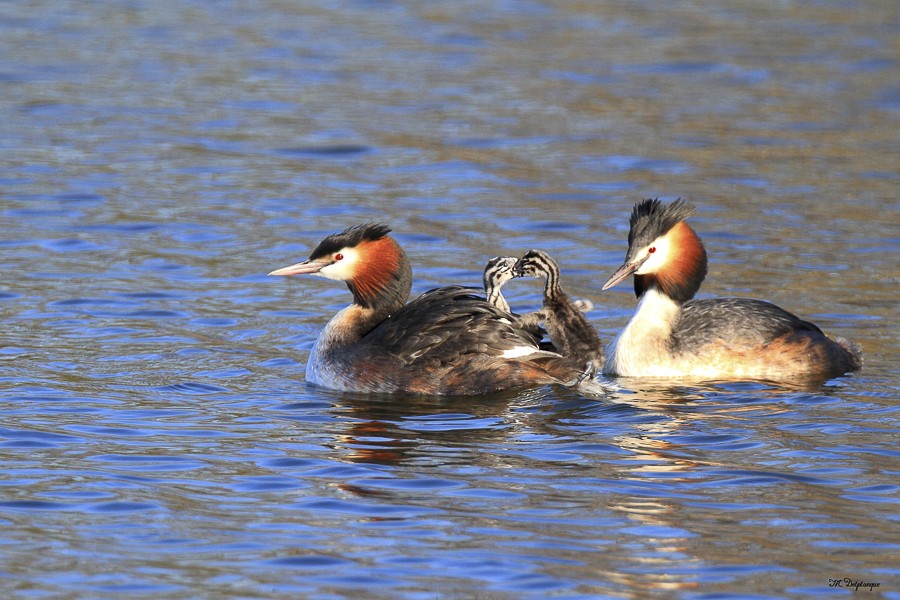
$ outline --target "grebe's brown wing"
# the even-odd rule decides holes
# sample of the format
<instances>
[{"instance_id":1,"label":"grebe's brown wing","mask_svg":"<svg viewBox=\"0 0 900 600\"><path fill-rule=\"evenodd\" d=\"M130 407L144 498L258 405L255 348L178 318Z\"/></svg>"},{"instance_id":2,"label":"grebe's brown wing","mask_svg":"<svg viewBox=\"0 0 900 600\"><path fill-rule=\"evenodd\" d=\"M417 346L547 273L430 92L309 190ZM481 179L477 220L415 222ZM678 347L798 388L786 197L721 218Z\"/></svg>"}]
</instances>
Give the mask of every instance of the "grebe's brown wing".
<instances>
[{"instance_id":1,"label":"grebe's brown wing","mask_svg":"<svg viewBox=\"0 0 900 600\"><path fill-rule=\"evenodd\" d=\"M740 298L693 299L683 305L681 317L673 332L673 336L676 342L694 343L714 340L731 341L744 343L753 342L764 344L787 333L803 331L822 333L817 326L771 303L761 300Z\"/></svg>"},{"instance_id":2,"label":"grebe's brown wing","mask_svg":"<svg viewBox=\"0 0 900 600\"><path fill-rule=\"evenodd\" d=\"M406 364L450 364L467 354L500 356L517 348L538 350L539 339L528 331L514 325L507 314L487 302L476 287L449 286L431 290L410 302L386 319L365 336L365 342L393 355Z\"/></svg>"}]
</instances>

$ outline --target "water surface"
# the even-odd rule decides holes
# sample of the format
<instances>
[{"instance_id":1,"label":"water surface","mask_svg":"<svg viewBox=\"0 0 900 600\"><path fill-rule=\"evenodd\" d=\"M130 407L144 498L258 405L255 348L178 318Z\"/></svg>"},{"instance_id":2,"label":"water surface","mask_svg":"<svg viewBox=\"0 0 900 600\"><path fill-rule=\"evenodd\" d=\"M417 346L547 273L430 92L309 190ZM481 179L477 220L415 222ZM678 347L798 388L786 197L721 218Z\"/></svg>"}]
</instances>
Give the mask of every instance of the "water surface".
<instances>
[{"instance_id":1,"label":"water surface","mask_svg":"<svg viewBox=\"0 0 900 600\"><path fill-rule=\"evenodd\" d=\"M0 360L0 591L14 598L228 597L787 598L847 596L846 580L880 585L866 597L900 598L897 259L900 225L896 204L900 81L899 18L895 1L744 3L450 3L332 2L182 3L174 7L136 0L96 4L48 2L8 3L0 10L0 214L3 223ZM365 220L388 221L415 263L415 293L444 284L478 284L487 258L542 247L560 260L566 289L596 304L589 316L607 341L625 324L635 305L628 286L598 291L624 256L628 214L636 200L687 198L700 208L691 222L706 242L712 265L701 294L766 298L864 346L864 371L805 390L757 383L623 381L621 392L601 399L554 387L464 400L338 394L304 385L305 358L319 330L350 295L333 282L265 278L272 269L303 258L324 235ZM518 282L509 288L514 307L523 311L540 303L537 283Z\"/></svg>"}]
</instances>

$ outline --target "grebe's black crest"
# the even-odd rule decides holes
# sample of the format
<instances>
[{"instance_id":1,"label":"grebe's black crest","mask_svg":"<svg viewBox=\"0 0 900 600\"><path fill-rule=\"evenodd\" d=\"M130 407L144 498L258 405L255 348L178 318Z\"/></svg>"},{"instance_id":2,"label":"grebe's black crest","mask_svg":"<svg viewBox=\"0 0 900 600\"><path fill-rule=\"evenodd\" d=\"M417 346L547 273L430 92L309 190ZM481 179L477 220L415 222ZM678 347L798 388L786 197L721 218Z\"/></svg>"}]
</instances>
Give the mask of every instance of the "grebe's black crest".
<instances>
[{"instance_id":1,"label":"grebe's black crest","mask_svg":"<svg viewBox=\"0 0 900 600\"><path fill-rule=\"evenodd\" d=\"M310 256L311 261L338 251L343 248L354 247L365 241L375 241L384 237L391 231L390 227L384 224L376 223L366 223L350 227L339 233L333 234L323 239Z\"/></svg>"},{"instance_id":2,"label":"grebe's black crest","mask_svg":"<svg viewBox=\"0 0 900 600\"><path fill-rule=\"evenodd\" d=\"M628 237L629 246L634 246L638 247L646 245L666 233L680 222L684 221L694 213L695 206L680 199L667 204L655 199L646 199L635 205L630 218L630 229Z\"/></svg>"}]
</instances>

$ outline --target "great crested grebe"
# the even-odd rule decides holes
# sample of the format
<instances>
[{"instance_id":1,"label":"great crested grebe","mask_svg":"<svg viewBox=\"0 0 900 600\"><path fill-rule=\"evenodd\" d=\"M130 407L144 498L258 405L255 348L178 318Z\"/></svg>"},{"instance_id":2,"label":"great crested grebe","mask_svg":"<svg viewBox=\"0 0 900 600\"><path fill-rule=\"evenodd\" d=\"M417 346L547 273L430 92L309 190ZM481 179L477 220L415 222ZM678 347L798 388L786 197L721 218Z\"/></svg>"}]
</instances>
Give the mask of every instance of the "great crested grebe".
<instances>
[{"instance_id":1,"label":"great crested grebe","mask_svg":"<svg viewBox=\"0 0 900 600\"><path fill-rule=\"evenodd\" d=\"M689 377L713 379L752 379L778 381L806 378L830 378L861 368L861 356L857 347L843 339L831 340L816 326L768 302L745 298L693 299L707 273L707 255L701 240L684 221L695 211L693 206L680 200L667 204L648 199L636 204L631 215L625 262L602 287L604 291L634 274L634 289L639 302L634 316L609 346L603 372L608 375L659 377Z\"/></svg>"},{"instance_id":2,"label":"great crested grebe","mask_svg":"<svg viewBox=\"0 0 900 600\"><path fill-rule=\"evenodd\" d=\"M488 302L507 313L512 311L502 292L501 288L513 278L526 276L524 274L515 272L514 268L519 259L512 257L501 257L497 256L489 260L486 264L483 276L484 289ZM594 309L594 303L587 299L575 299L572 304L582 312L588 312Z\"/></svg>"},{"instance_id":3,"label":"great crested grebe","mask_svg":"<svg viewBox=\"0 0 900 600\"><path fill-rule=\"evenodd\" d=\"M353 295L353 303L334 315L318 338L307 362L306 379L310 383L337 390L363 392L462 395L483 394L512 388L550 384L576 385L582 381L582 367L557 353L540 350L538 337L516 325L510 315L487 302L475 288L452 286L434 289L406 304L411 288L412 273L408 259L385 225L366 223L326 237L305 261L273 271L269 275L311 274L345 282Z\"/></svg>"},{"instance_id":4,"label":"great crested grebe","mask_svg":"<svg viewBox=\"0 0 900 600\"><path fill-rule=\"evenodd\" d=\"M518 259L514 257L498 256L490 259L486 264L483 275L483 283L487 301L497 308L507 313L510 313L510 306L502 294L501 289L506 283L515 277L514 268Z\"/></svg>"},{"instance_id":5,"label":"great crested grebe","mask_svg":"<svg viewBox=\"0 0 900 600\"><path fill-rule=\"evenodd\" d=\"M511 280L518 277L525 277L526 274L515 269L519 259L512 257L502 257L498 256L490 259L486 264L483 275L483 282L487 301L502 310L513 315L517 319L516 323L537 335L543 336L546 332L543 328L540 315L535 312L519 316L511 312L511 308L502 293L502 287ZM590 300L583 299L572 300L572 305L581 312L587 312L593 309L594 305ZM544 275L534 275L539 278Z\"/></svg>"},{"instance_id":6,"label":"great crested grebe","mask_svg":"<svg viewBox=\"0 0 900 600\"><path fill-rule=\"evenodd\" d=\"M585 367L585 375L592 378L603 366L603 354L602 345L597 331L588 321L583 312L593 305L585 301L574 301L561 289L559 265L545 252L538 250L530 250L515 264L515 275L520 276L545 279L542 309L522 316L519 322L522 326L542 325L559 353L574 360Z\"/></svg>"}]
</instances>

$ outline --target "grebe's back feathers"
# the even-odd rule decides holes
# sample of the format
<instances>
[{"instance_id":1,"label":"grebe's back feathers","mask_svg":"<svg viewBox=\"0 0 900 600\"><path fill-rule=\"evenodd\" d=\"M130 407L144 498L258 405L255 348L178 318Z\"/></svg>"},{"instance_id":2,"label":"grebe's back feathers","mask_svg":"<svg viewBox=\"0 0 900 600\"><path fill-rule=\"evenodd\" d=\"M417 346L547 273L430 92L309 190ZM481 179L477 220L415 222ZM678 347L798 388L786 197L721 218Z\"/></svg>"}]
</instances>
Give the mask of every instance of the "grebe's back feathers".
<instances>
[{"instance_id":1,"label":"grebe's back feathers","mask_svg":"<svg viewBox=\"0 0 900 600\"><path fill-rule=\"evenodd\" d=\"M372 330L365 338L365 342L378 345L382 350L395 356L405 364L417 364L434 367L453 362L463 355L480 354L500 356L517 348L533 348L536 354L539 338L531 333L512 324L507 313L487 303L476 288L457 286L448 286L431 290L412 301Z\"/></svg>"},{"instance_id":2,"label":"grebe's back feathers","mask_svg":"<svg viewBox=\"0 0 900 600\"><path fill-rule=\"evenodd\" d=\"M781 336L796 332L812 332L824 335L820 328L780 307L765 301L747 298L717 298L691 300L683 305L681 315L672 332L673 342L677 345L683 340L689 340L695 344L701 340L719 340L726 343L732 342L765 344Z\"/></svg>"},{"instance_id":3,"label":"grebe's back feathers","mask_svg":"<svg viewBox=\"0 0 900 600\"><path fill-rule=\"evenodd\" d=\"M771 369L767 378L789 379L800 376L839 376L862 367L862 356L860 347L840 337L830 338L818 326L766 301L741 298L723 298L693 300L683 305L680 319L673 327L671 342L673 352L698 352L699 356L709 357L709 349L717 347L768 349L768 365L779 367Z\"/></svg>"}]
</instances>

